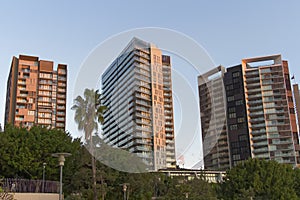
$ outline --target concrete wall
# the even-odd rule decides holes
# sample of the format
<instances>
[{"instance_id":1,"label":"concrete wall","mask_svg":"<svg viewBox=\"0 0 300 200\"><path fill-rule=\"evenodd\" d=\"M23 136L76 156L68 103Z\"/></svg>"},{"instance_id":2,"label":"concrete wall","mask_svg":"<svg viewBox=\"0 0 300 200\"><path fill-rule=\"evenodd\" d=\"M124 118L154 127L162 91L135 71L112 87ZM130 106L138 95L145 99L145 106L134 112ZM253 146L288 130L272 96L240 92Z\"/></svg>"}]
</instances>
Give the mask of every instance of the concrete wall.
<instances>
[{"instance_id":1,"label":"concrete wall","mask_svg":"<svg viewBox=\"0 0 300 200\"><path fill-rule=\"evenodd\" d=\"M17 200L58 200L59 198L59 194L43 193L15 193L14 195L14 199Z\"/></svg>"}]
</instances>

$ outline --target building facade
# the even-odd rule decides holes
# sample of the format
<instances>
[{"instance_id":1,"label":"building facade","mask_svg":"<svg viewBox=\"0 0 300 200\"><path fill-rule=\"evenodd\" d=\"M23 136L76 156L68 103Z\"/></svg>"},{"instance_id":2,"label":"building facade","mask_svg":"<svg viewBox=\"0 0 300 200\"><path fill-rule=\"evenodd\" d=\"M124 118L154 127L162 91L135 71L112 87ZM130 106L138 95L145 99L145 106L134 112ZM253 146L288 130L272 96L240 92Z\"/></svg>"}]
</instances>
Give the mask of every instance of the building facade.
<instances>
[{"instance_id":1,"label":"building facade","mask_svg":"<svg viewBox=\"0 0 300 200\"><path fill-rule=\"evenodd\" d=\"M151 44L134 37L127 46L102 75L102 91L104 98L104 103L108 109L104 114L103 135L105 142L114 147L125 149L141 158L146 163L150 170L155 170L175 167L175 149L174 132L173 109L171 73L171 66L170 57L163 55L160 49Z\"/></svg>"},{"instance_id":2,"label":"building facade","mask_svg":"<svg viewBox=\"0 0 300 200\"><path fill-rule=\"evenodd\" d=\"M228 146L228 138L226 120L226 98L223 81L225 71L225 67L220 66L198 77L198 85L200 104L200 111L202 135L203 146L204 164L205 169L226 169L230 168L230 154Z\"/></svg>"},{"instance_id":3,"label":"building facade","mask_svg":"<svg viewBox=\"0 0 300 200\"><path fill-rule=\"evenodd\" d=\"M296 119L287 61L282 60L280 55L269 56L243 59L241 65L230 67L224 73L223 83L225 87L226 101L224 105L226 112L226 133L228 137L228 151L230 155L231 167L249 158L257 158L269 160L273 160L295 166L299 163L299 143ZM205 103L201 99L204 93L199 88L201 115L204 110ZM204 164L206 169L216 169L210 165L212 164L204 159ZM201 118L201 124L210 117ZM217 104L212 106L216 108L210 108L210 110L216 110ZM212 91L209 95L215 95ZM203 144L205 153L205 146L208 144ZM206 135L205 130L201 133ZM215 153L212 150L210 154Z\"/></svg>"},{"instance_id":4,"label":"building facade","mask_svg":"<svg viewBox=\"0 0 300 200\"><path fill-rule=\"evenodd\" d=\"M228 135L231 162L231 166L236 165L239 161L243 160L247 160L251 155L250 147L250 143L247 114L245 104L245 96L244 83L242 74L242 69L241 65L236 65L238 66L229 67L226 72L224 76L224 82L226 94L227 127L228 127L227 131Z\"/></svg>"},{"instance_id":5,"label":"building facade","mask_svg":"<svg viewBox=\"0 0 300 200\"><path fill-rule=\"evenodd\" d=\"M5 124L9 123L18 126L32 127L34 125L38 125L65 130L66 104L67 76L67 65L58 63L57 70L53 70L53 62L49 61L41 60L37 57L24 55L20 55L19 58L13 57L7 83L6 105L5 110Z\"/></svg>"},{"instance_id":6,"label":"building facade","mask_svg":"<svg viewBox=\"0 0 300 200\"><path fill-rule=\"evenodd\" d=\"M298 135L299 137L300 125L300 95L299 88L298 84L293 84L293 90L295 106L296 110L295 110L297 118L295 119L297 119L298 131ZM298 167L300 167L300 146L296 144L296 156Z\"/></svg>"},{"instance_id":7,"label":"building facade","mask_svg":"<svg viewBox=\"0 0 300 200\"><path fill-rule=\"evenodd\" d=\"M295 113L289 73L287 61L282 60L280 54L271 56L243 59L242 62L242 66L245 90L246 107L247 113L251 152L253 158L258 158L275 160L281 163L296 165L296 148L299 143L297 130Z\"/></svg>"}]
</instances>

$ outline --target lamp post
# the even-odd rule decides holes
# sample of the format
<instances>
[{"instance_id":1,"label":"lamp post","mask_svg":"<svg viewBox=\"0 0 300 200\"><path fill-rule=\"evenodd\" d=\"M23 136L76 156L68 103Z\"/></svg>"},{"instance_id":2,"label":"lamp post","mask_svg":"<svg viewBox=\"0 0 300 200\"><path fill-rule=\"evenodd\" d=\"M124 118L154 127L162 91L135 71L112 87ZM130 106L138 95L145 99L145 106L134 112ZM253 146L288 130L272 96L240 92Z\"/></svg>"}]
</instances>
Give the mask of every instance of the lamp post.
<instances>
[{"instance_id":1,"label":"lamp post","mask_svg":"<svg viewBox=\"0 0 300 200\"><path fill-rule=\"evenodd\" d=\"M189 193L187 191L185 194L185 198L188 199L189 197Z\"/></svg>"},{"instance_id":2,"label":"lamp post","mask_svg":"<svg viewBox=\"0 0 300 200\"><path fill-rule=\"evenodd\" d=\"M119 185L122 186L123 194L123 200L128 200L128 193L127 189L128 191L128 186L131 184L128 183L124 183Z\"/></svg>"},{"instance_id":3,"label":"lamp post","mask_svg":"<svg viewBox=\"0 0 300 200\"><path fill-rule=\"evenodd\" d=\"M43 165L43 175L42 188L42 193L44 193L45 187L45 168L47 164L47 163L44 162Z\"/></svg>"},{"instance_id":4,"label":"lamp post","mask_svg":"<svg viewBox=\"0 0 300 200\"><path fill-rule=\"evenodd\" d=\"M62 200L62 176L63 168L65 160L65 157L71 156L71 154L69 153L55 153L51 155L54 157L58 157L59 164L60 168L60 185L59 196L59 200Z\"/></svg>"},{"instance_id":5,"label":"lamp post","mask_svg":"<svg viewBox=\"0 0 300 200\"><path fill-rule=\"evenodd\" d=\"M126 184L123 184L123 194L124 200L126 200L126 196L127 186Z\"/></svg>"}]
</instances>

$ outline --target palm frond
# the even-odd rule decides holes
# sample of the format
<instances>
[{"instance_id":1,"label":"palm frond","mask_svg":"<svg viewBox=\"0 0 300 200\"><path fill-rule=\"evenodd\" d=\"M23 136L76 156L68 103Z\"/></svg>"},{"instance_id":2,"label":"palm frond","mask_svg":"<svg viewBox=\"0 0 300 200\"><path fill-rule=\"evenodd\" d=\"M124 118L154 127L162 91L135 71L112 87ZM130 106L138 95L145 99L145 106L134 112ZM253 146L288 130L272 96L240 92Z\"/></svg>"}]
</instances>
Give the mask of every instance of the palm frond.
<instances>
[{"instance_id":1,"label":"palm frond","mask_svg":"<svg viewBox=\"0 0 300 200\"><path fill-rule=\"evenodd\" d=\"M70 108L75 111L74 121L77 123L78 127L79 130L83 130L85 133L85 139L88 140L90 139L93 132L98 130L98 123L103 124L104 120L103 114L107 108L102 104L103 100L103 99L99 91L99 90L94 91L93 89L89 89L87 88L84 92L84 98L80 96L77 96L74 100L74 105Z\"/></svg>"}]
</instances>

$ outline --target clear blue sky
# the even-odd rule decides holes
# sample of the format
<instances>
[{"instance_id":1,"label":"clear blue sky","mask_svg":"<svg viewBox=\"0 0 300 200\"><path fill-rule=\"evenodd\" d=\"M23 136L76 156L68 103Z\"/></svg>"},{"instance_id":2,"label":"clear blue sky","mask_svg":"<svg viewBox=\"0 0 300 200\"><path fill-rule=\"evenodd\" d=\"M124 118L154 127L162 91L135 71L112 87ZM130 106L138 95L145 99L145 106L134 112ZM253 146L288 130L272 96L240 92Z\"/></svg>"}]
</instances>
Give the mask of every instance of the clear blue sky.
<instances>
[{"instance_id":1,"label":"clear blue sky","mask_svg":"<svg viewBox=\"0 0 300 200\"><path fill-rule=\"evenodd\" d=\"M74 79L82 63L92 49L109 37L129 29L147 27L159 27L171 29L184 33L192 38L205 48L217 65L229 66L239 63L242 58L281 53L289 62L290 72L296 76L296 81L300 80L300 58L299 54L300 40L300 1L279 1L275 0L257 1L199 1L195 0L187 1L156 0L150 1L125 0L99 1L61 1L57 0L49 1L28 1L6 1L0 3L0 82L0 121L3 125L6 88L6 83L12 57L21 54L25 54L38 56L42 59L52 60L56 63L67 63L69 67L69 91L73 89ZM71 133L75 131L72 126L73 121L70 115L70 109L68 109L67 128ZM68 94L68 108L71 108L72 96Z\"/></svg>"}]
</instances>

